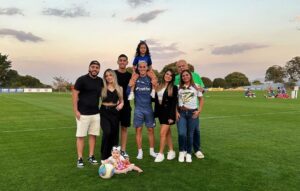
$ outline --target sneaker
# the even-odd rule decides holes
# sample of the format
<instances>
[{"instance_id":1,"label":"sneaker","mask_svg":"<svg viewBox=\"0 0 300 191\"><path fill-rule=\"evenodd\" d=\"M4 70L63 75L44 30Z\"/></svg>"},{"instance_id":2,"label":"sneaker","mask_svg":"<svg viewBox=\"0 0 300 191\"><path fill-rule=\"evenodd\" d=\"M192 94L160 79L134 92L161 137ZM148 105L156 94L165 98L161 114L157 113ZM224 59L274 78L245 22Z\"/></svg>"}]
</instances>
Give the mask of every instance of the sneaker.
<instances>
[{"instance_id":1,"label":"sneaker","mask_svg":"<svg viewBox=\"0 0 300 191\"><path fill-rule=\"evenodd\" d=\"M127 151L121 151L121 155L126 159L130 157L129 156L126 152Z\"/></svg>"},{"instance_id":2,"label":"sneaker","mask_svg":"<svg viewBox=\"0 0 300 191\"><path fill-rule=\"evenodd\" d=\"M150 95L151 95L152 98L155 98L155 90L152 90Z\"/></svg>"},{"instance_id":3,"label":"sneaker","mask_svg":"<svg viewBox=\"0 0 300 191\"><path fill-rule=\"evenodd\" d=\"M131 91L128 97L128 100L133 100L134 98L134 92Z\"/></svg>"},{"instance_id":4,"label":"sneaker","mask_svg":"<svg viewBox=\"0 0 300 191\"><path fill-rule=\"evenodd\" d=\"M186 154L186 161L187 163L191 163L192 162L192 158L191 154Z\"/></svg>"},{"instance_id":5,"label":"sneaker","mask_svg":"<svg viewBox=\"0 0 300 191\"><path fill-rule=\"evenodd\" d=\"M79 158L77 162L77 167L79 168L83 168L84 166L83 159L81 158Z\"/></svg>"},{"instance_id":6,"label":"sneaker","mask_svg":"<svg viewBox=\"0 0 300 191\"><path fill-rule=\"evenodd\" d=\"M167 160L173 160L176 156L176 155L175 151L171 150L173 151L169 151L167 155Z\"/></svg>"},{"instance_id":7,"label":"sneaker","mask_svg":"<svg viewBox=\"0 0 300 191\"><path fill-rule=\"evenodd\" d=\"M98 163L99 162L95 159L94 155L93 155L89 157L88 160L90 164L97 165Z\"/></svg>"},{"instance_id":8,"label":"sneaker","mask_svg":"<svg viewBox=\"0 0 300 191\"><path fill-rule=\"evenodd\" d=\"M140 160L143 159L143 152L139 152L136 158Z\"/></svg>"},{"instance_id":9,"label":"sneaker","mask_svg":"<svg viewBox=\"0 0 300 191\"><path fill-rule=\"evenodd\" d=\"M185 158L185 153L186 152L183 151L179 152L178 162L179 161L180 162L184 162Z\"/></svg>"},{"instance_id":10,"label":"sneaker","mask_svg":"<svg viewBox=\"0 0 300 191\"><path fill-rule=\"evenodd\" d=\"M164 154L158 153L154 161L155 162L162 162L163 161L165 157L164 158Z\"/></svg>"},{"instance_id":11,"label":"sneaker","mask_svg":"<svg viewBox=\"0 0 300 191\"><path fill-rule=\"evenodd\" d=\"M150 156L154 157L155 158L156 158L158 154L154 152L149 152Z\"/></svg>"},{"instance_id":12,"label":"sneaker","mask_svg":"<svg viewBox=\"0 0 300 191\"><path fill-rule=\"evenodd\" d=\"M203 159L204 157L203 153L201 151L197 151L195 154L195 156L199 159Z\"/></svg>"}]
</instances>

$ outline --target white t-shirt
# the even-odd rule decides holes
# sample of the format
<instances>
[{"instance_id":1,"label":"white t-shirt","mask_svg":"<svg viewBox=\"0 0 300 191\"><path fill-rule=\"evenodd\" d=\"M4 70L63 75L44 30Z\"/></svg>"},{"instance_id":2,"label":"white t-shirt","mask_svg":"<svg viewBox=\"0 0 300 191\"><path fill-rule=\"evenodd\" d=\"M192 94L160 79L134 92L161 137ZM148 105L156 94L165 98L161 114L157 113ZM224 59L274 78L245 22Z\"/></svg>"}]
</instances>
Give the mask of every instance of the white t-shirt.
<instances>
[{"instance_id":1,"label":"white t-shirt","mask_svg":"<svg viewBox=\"0 0 300 191\"><path fill-rule=\"evenodd\" d=\"M198 90L191 86L188 88L180 88L178 92L178 99L179 107L181 107L183 106L189 109L197 109L198 107L197 100L198 102L198 97L202 97L203 95L201 91L198 91Z\"/></svg>"}]
</instances>

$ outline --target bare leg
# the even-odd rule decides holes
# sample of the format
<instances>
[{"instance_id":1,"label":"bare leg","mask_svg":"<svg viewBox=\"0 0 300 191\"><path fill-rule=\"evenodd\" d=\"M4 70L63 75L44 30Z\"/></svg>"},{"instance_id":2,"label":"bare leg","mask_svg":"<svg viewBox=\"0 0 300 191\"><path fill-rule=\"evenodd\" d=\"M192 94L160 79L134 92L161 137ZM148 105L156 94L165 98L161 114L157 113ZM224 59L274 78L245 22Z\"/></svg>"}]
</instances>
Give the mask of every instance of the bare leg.
<instances>
[{"instance_id":1,"label":"bare leg","mask_svg":"<svg viewBox=\"0 0 300 191\"><path fill-rule=\"evenodd\" d=\"M163 154L164 149L166 141L169 128L169 125L163 124L161 125L160 134L160 148L159 153Z\"/></svg>"},{"instance_id":2,"label":"bare leg","mask_svg":"<svg viewBox=\"0 0 300 191\"><path fill-rule=\"evenodd\" d=\"M83 157L84 142L84 137L77 137L77 149L78 159Z\"/></svg>"},{"instance_id":3,"label":"bare leg","mask_svg":"<svg viewBox=\"0 0 300 191\"><path fill-rule=\"evenodd\" d=\"M154 132L154 128L147 128L148 132L148 134L149 144L150 148L154 148L154 144L155 142L154 139L155 141Z\"/></svg>"},{"instance_id":4,"label":"bare leg","mask_svg":"<svg viewBox=\"0 0 300 191\"><path fill-rule=\"evenodd\" d=\"M171 129L169 127L167 134L167 143L170 151L173 150L174 150L172 139Z\"/></svg>"},{"instance_id":5,"label":"bare leg","mask_svg":"<svg viewBox=\"0 0 300 191\"><path fill-rule=\"evenodd\" d=\"M89 138L89 156L95 155L94 154L94 152L96 140L96 136L94 135L90 135Z\"/></svg>"},{"instance_id":6,"label":"bare leg","mask_svg":"<svg viewBox=\"0 0 300 191\"><path fill-rule=\"evenodd\" d=\"M136 139L137 147L138 149L142 149L142 127L138 127L137 129L136 127Z\"/></svg>"}]
</instances>

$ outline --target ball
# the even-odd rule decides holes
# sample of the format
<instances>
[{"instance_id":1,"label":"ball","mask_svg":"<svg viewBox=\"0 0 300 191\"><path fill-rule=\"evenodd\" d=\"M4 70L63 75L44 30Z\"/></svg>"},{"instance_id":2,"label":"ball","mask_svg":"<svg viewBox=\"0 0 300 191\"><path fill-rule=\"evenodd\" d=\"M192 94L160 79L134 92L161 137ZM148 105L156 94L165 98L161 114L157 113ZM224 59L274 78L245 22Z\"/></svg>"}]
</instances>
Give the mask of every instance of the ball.
<instances>
[{"instance_id":1,"label":"ball","mask_svg":"<svg viewBox=\"0 0 300 191\"><path fill-rule=\"evenodd\" d=\"M108 179L112 177L114 174L114 168L112 164L102 164L99 168L99 176L104 179Z\"/></svg>"}]
</instances>

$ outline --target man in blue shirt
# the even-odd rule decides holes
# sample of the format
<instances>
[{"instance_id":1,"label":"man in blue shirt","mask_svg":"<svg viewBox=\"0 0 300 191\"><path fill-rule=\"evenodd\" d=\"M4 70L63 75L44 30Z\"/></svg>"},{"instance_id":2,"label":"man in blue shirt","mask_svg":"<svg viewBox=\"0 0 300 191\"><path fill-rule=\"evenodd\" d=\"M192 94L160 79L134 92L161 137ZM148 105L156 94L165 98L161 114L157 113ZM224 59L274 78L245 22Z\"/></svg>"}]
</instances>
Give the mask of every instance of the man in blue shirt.
<instances>
[{"instance_id":1,"label":"man in blue shirt","mask_svg":"<svg viewBox=\"0 0 300 191\"><path fill-rule=\"evenodd\" d=\"M140 74L136 80L133 78L129 84L131 86L135 85L134 91L135 99L134 121L133 122L136 129L136 140L138 151L137 159L143 159L142 142L142 128L144 123L147 128L148 132L148 136L150 148L149 153L151 156L155 158L157 154L154 151L154 131L155 123L151 97L152 85L150 77L147 76L147 71L148 67L146 62L143 61L138 64L138 70Z\"/></svg>"}]
</instances>

